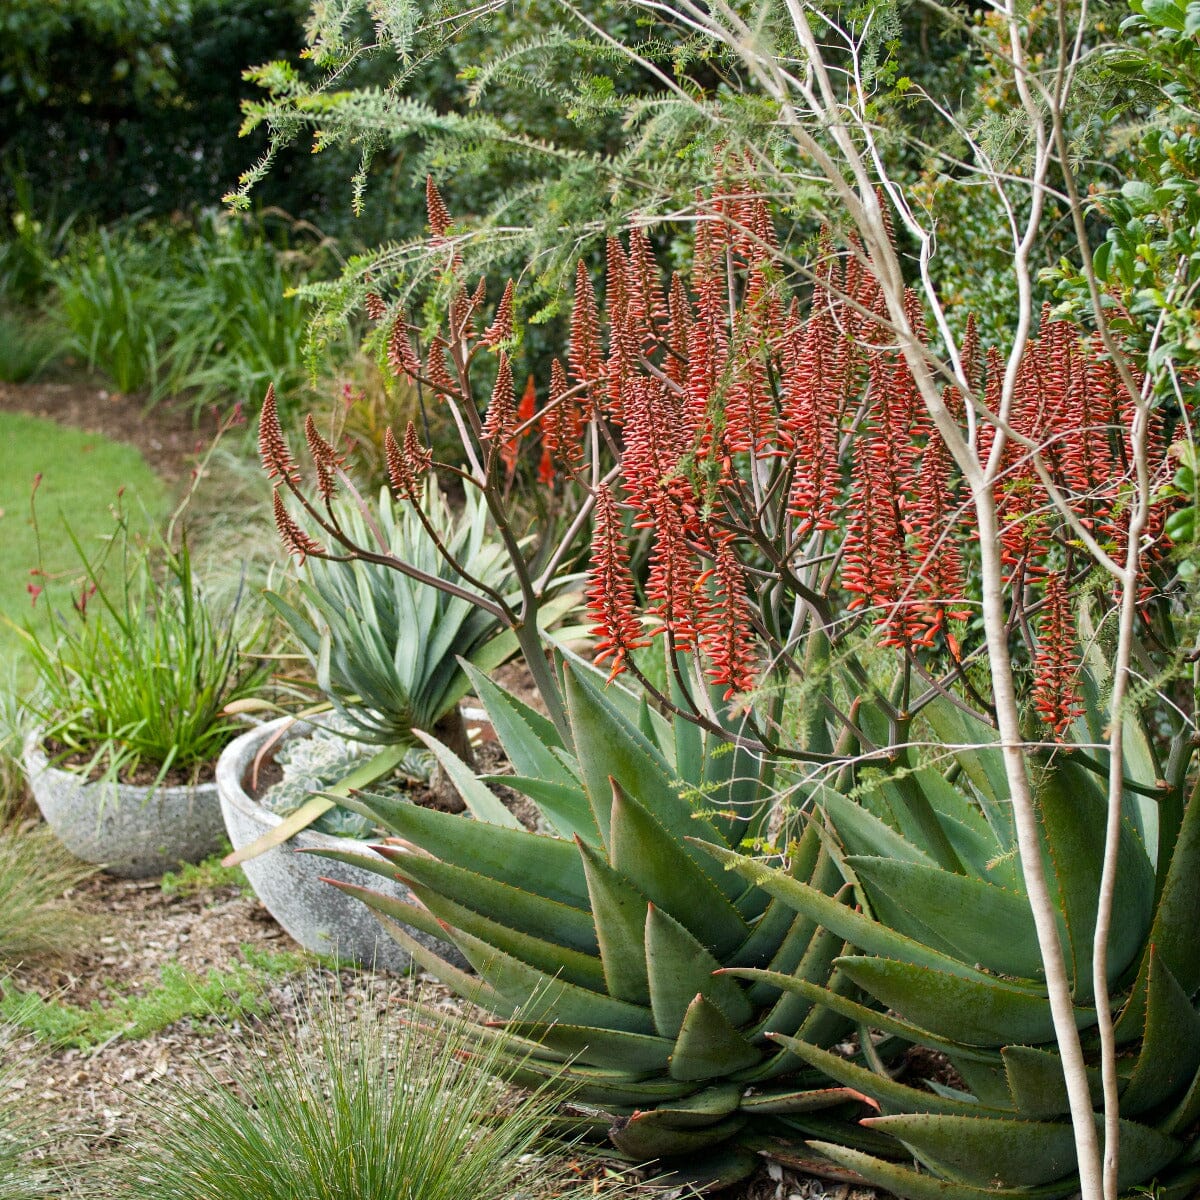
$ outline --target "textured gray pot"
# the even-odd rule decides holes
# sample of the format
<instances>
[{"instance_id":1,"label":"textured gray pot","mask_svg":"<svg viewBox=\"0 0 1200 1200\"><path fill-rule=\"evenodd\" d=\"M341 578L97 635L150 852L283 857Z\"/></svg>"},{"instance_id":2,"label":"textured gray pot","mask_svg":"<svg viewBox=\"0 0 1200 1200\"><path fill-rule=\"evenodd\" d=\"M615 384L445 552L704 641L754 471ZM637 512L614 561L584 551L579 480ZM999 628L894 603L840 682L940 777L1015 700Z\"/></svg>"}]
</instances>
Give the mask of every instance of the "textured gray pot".
<instances>
[{"instance_id":1,"label":"textured gray pot","mask_svg":"<svg viewBox=\"0 0 1200 1200\"><path fill-rule=\"evenodd\" d=\"M260 900L287 933L307 950L402 973L410 966L410 956L387 934L366 905L322 880L333 879L409 900L412 894L400 884L377 874L326 857L296 852L327 848L374 855L367 842L303 830L285 843L243 863L243 869ZM302 736L307 727L284 717L262 725L236 738L223 752L217 766L217 786L226 829L235 851L253 842L283 819L256 802L244 789L253 760L267 741L291 723L288 736ZM462 965L458 950L422 933L411 931L417 940Z\"/></svg>"},{"instance_id":2,"label":"textured gray pot","mask_svg":"<svg viewBox=\"0 0 1200 1200\"><path fill-rule=\"evenodd\" d=\"M68 850L86 862L103 865L108 874L131 878L153 877L184 863L194 863L220 850L225 836L215 782L191 787L144 787L105 781L90 782L74 772L50 765L35 733L25 741L23 763L33 796L47 824Z\"/></svg>"}]
</instances>

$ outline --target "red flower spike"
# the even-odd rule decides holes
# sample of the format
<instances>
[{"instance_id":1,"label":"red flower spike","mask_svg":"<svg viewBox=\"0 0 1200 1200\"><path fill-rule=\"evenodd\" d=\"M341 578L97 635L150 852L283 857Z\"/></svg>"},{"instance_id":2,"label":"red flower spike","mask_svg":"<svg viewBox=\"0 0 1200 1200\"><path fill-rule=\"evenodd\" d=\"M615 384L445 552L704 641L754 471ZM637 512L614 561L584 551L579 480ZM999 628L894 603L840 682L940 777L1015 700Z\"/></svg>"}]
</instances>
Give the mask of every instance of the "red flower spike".
<instances>
[{"instance_id":1,"label":"red flower spike","mask_svg":"<svg viewBox=\"0 0 1200 1200\"><path fill-rule=\"evenodd\" d=\"M660 489L649 506L656 535L646 587L646 596L651 603L646 612L661 619L664 631L670 634L677 650L689 650L695 647L698 627L703 621L705 607L701 580L694 553L687 542L684 519L679 504L666 490Z\"/></svg>"},{"instance_id":2,"label":"red flower spike","mask_svg":"<svg viewBox=\"0 0 1200 1200\"><path fill-rule=\"evenodd\" d=\"M553 461L549 448L543 446L537 469L537 481L544 486L549 487L553 485L555 477L555 473Z\"/></svg>"},{"instance_id":3,"label":"red flower spike","mask_svg":"<svg viewBox=\"0 0 1200 1200\"><path fill-rule=\"evenodd\" d=\"M342 461L333 448L320 434L312 417L309 413L305 419L304 432L310 455L316 469L318 491L323 500L328 501L336 489L336 471Z\"/></svg>"},{"instance_id":4,"label":"red flower spike","mask_svg":"<svg viewBox=\"0 0 1200 1200\"><path fill-rule=\"evenodd\" d=\"M626 397L624 448L621 461L622 476L630 503L638 513L636 525L653 525L653 507L659 491L673 483L680 456L680 439L676 425L678 415L659 380L638 375L632 379Z\"/></svg>"},{"instance_id":5,"label":"red flower spike","mask_svg":"<svg viewBox=\"0 0 1200 1200\"><path fill-rule=\"evenodd\" d=\"M1061 741L1071 723L1082 711L1078 689L1078 669L1074 621L1065 573L1054 570L1046 576L1045 603L1039 623L1038 646L1034 664L1034 707L1053 732L1056 740Z\"/></svg>"},{"instance_id":6,"label":"red flower spike","mask_svg":"<svg viewBox=\"0 0 1200 1200\"><path fill-rule=\"evenodd\" d=\"M917 565L919 589L925 598L924 629L915 640L917 645L932 646L949 619L964 620L971 614L965 608L965 581L956 527L959 517L950 479L951 460L949 451L940 437L932 436L924 451L918 476L915 521L915 558Z\"/></svg>"},{"instance_id":7,"label":"red flower spike","mask_svg":"<svg viewBox=\"0 0 1200 1200\"><path fill-rule=\"evenodd\" d=\"M598 665L612 659L611 680L624 669L624 660L631 651L647 644L635 612L634 591L622 526L616 503L608 486L603 484L597 489L587 596L587 610L593 625L591 631L598 639L595 660Z\"/></svg>"},{"instance_id":8,"label":"red flower spike","mask_svg":"<svg viewBox=\"0 0 1200 1200\"><path fill-rule=\"evenodd\" d=\"M414 422L409 420L406 427L403 446L404 457L415 477L420 478L432 467L432 450L424 446L419 439Z\"/></svg>"},{"instance_id":9,"label":"red flower spike","mask_svg":"<svg viewBox=\"0 0 1200 1200\"><path fill-rule=\"evenodd\" d=\"M630 326L630 336L640 344L642 350L647 353L657 345L669 321L668 309L661 290L660 274L648 236L643 229L636 227L629 234L628 264L630 295L626 316Z\"/></svg>"},{"instance_id":10,"label":"red flower spike","mask_svg":"<svg viewBox=\"0 0 1200 1200\"><path fill-rule=\"evenodd\" d=\"M397 442L390 427L385 429L385 458L388 476L394 493L398 496L413 502L417 500L415 479L406 455Z\"/></svg>"},{"instance_id":11,"label":"red flower spike","mask_svg":"<svg viewBox=\"0 0 1200 1200\"><path fill-rule=\"evenodd\" d=\"M595 291L582 258L577 265L575 295L571 321L570 346L568 360L572 381L585 386L594 411L600 407L600 382L603 376L603 364L600 333L600 323Z\"/></svg>"},{"instance_id":12,"label":"red flower spike","mask_svg":"<svg viewBox=\"0 0 1200 1200\"><path fill-rule=\"evenodd\" d=\"M426 358L426 374L435 391L440 395L454 397L458 396L458 389L448 370L447 363L448 345L438 333L432 338Z\"/></svg>"},{"instance_id":13,"label":"red flower spike","mask_svg":"<svg viewBox=\"0 0 1200 1200\"><path fill-rule=\"evenodd\" d=\"M574 397L565 397L568 390L567 378L560 360L556 359L552 361L549 399L539 421L539 429L542 439L544 460L556 457L571 469L581 465L584 456L583 435L585 423L580 406Z\"/></svg>"},{"instance_id":14,"label":"red flower spike","mask_svg":"<svg viewBox=\"0 0 1200 1200\"><path fill-rule=\"evenodd\" d=\"M691 304L684 282L677 272L672 277L669 295L669 316L668 353L665 364L666 373L673 382L682 386L686 384L689 336L694 322Z\"/></svg>"},{"instance_id":15,"label":"red flower spike","mask_svg":"<svg viewBox=\"0 0 1200 1200\"><path fill-rule=\"evenodd\" d=\"M426 202L429 225L435 237L440 238L444 236L450 224L450 217L439 191L430 174L426 181Z\"/></svg>"},{"instance_id":16,"label":"red flower spike","mask_svg":"<svg viewBox=\"0 0 1200 1200\"><path fill-rule=\"evenodd\" d=\"M500 351L498 370L491 398L483 423L482 436L495 447L501 446L511 437L516 426L516 411L513 379L510 365L506 352Z\"/></svg>"},{"instance_id":17,"label":"red flower spike","mask_svg":"<svg viewBox=\"0 0 1200 1200\"><path fill-rule=\"evenodd\" d=\"M705 671L712 683L726 688L723 698L727 702L736 695L750 691L755 686L757 662L751 623L752 612L746 593L741 567L734 552L731 537L725 537L718 545L713 572L714 598L705 617L701 638L702 649L708 661Z\"/></svg>"},{"instance_id":18,"label":"red flower spike","mask_svg":"<svg viewBox=\"0 0 1200 1200\"><path fill-rule=\"evenodd\" d=\"M495 313L493 322L484 333L481 339L484 345L493 349L512 340L514 315L513 310L514 284L510 278L507 283Z\"/></svg>"},{"instance_id":19,"label":"red flower spike","mask_svg":"<svg viewBox=\"0 0 1200 1200\"><path fill-rule=\"evenodd\" d=\"M385 315L387 308L385 303L381 297L375 292L367 292L365 299L365 308L368 319L374 321L378 321Z\"/></svg>"},{"instance_id":20,"label":"red flower spike","mask_svg":"<svg viewBox=\"0 0 1200 1200\"><path fill-rule=\"evenodd\" d=\"M509 474L515 472L521 443L529 437L532 430L532 424L536 410L536 394L534 377L531 373L527 379L526 385L516 412L514 426L517 431L514 436L505 441L501 449L502 459Z\"/></svg>"},{"instance_id":21,"label":"red flower spike","mask_svg":"<svg viewBox=\"0 0 1200 1200\"><path fill-rule=\"evenodd\" d=\"M274 518L282 542L288 553L297 556L300 566L309 555L318 556L323 554L325 550L317 542L304 532L288 512L280 492L277 488L273 493L273 502Z\"/></svg>"},{"instance_id":22,"label":"red flower spike","mask_svg":"<svg viewBox=\"0 0 1200 1200\"><path fill-rule=\"evenodd\" d=\"M395 376L404 375L415 380L420 374L420 365L410 341L406 318L401 310L396 315L389 334L387 348L387 360Z\"/></svg>"},{"instance_id":23,"label":"red flower spike","mask_svg":"<svg viewBox=\"0 0 1200 1200\"><path fill-rule=\"evenodd\" d=\"M300 478L297 466L291 455L282 431L278 415L274 386L272 382L268 387L263 403L260 416L259 441L260 458L269 478L297 484ZM40 473L34 486L40 481Z\"/></svg>"}]
</instances>

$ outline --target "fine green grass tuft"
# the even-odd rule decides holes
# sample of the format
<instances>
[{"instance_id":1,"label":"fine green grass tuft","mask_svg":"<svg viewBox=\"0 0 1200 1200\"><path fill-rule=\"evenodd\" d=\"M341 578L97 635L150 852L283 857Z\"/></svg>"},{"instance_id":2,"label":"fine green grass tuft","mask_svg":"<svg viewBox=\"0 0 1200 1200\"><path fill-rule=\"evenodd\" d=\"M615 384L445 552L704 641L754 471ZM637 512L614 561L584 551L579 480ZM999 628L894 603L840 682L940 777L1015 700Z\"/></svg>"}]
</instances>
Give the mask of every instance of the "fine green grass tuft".
<instances>
[{"instance_id":1,"label":"fine green grass tuft","mask_svg":"<svg viewBox=\"0 0 1200 1200\"><path fill-rule=\"evenodd\" d=\"M595 1196L591 1181L582 1181L533 1152L551 1117L553 1103L544 1095L514 1094L485 1069L499 1067L496 1050L479 1046L461 1020L438 1016L431 1023L393 1011L384 1021L360 998L356 1017L338 1016L339 997L325 998L311 1024L280 1046L263 1042L247 1047L236 1092L212 1077L191 1086L171 1084L155 1103L144 1142L121 1168L122 1194L132 1200L508 1200L516 1198Z\"/></svg>"},{"instance_id":2,"label":"fine green grass tuft","mask_svg":"<svg viewBox=\"0 0 1200 1200\"><path fill-rule=\"evenodd\" d=\"M270 1009L268 994L271 982L302 969L309 960L304 955L288 952L268 954L243 950L244 961L223 970L211 969L204 975L189 972L172 963L163 967L160 982L141 994L115 995L107 1005L96 1001L86 1008L57 999L48 999L10 983L0 985L0 1019L56 1047L92 1048L120 1037L135 1039L147 1037L185 1018L231 1020L248 1016L264 1016Z\"/></svg>"},{"instance_id":3,"label":"fine green grass tuft","mask_svg":"<svg viewBox=\"0 0 1200 1200\"><path fill-rule=\"evenodd\" d=\"M165 873L161 879L161 890L164 895L170 897L189 897L208 894L222 888L237 887L243 896L253 896L254 892L240 867L223 867L221 860L229 851L228 845L225 850L214 855L197 864L183 864L178 871Z\"/></svg>"},{"instance_id":4,"label":"fine green grass tuft","mask_svg":"<svg viewBox=\"0 0 1200 1200\"><path fill-rule=\"evenodd\" d=\"M54 321L43 317L13 314L0 306L0 382L21 383L34 379L50 364L65 353L68 347L65 333Z\"/></svg>"}]
</instances>

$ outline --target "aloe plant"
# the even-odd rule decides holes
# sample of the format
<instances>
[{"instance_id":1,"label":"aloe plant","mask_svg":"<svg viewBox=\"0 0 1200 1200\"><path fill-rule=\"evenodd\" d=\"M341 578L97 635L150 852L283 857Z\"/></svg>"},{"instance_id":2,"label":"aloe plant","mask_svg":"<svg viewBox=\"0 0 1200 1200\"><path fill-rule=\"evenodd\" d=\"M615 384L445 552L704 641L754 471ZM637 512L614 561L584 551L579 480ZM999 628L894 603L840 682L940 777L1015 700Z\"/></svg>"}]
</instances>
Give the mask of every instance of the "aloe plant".
<instances>
[{"instance_id":1,"label":"aloe plant","mask_svg":"<svg viewBox=\"0 0 1200 1200\"><path fill-rule=\"evenodd\" d=\"M720 847L705 847L736 874L848 942L855 950L834 960L835 971L865 993L863 999L796 977L741 966L731 973L749 983L771 984L860 1024L945 1054L962 1080L962 1088L910 1086L881 1071L791 1036L776 1039L812 1068L874 1099L880 1111L860 1123L883 1142L871 1152L834 1139L811 1140L808 1150L907 1200L1071 1197L1080 1190L1065 1082L1029 905L1017 860L1003 766L993 729L945 701L926 711L934 732L953 750L953 785L940 770L918 767L865 780L858 800L821 787L813 796L832 830L861 908L838 904L809 882ZM1200 1147L1193 1135L1200 1113L1200 962L1195 953L1196 918L1200 910L1200 793L1184 803L1179 787L1144 783L1160 779L1151 740L1130 726L1125 761L1143 782L1128 781L1107 966L1120 1046L1120 1189L1150 1189L1159 1200L1183 1200L1200 1190ZM1030 767L1041 825L1042 853L1050 877L1097 1109L1101 1101L1092 951L1104 842L1105 790L1096 764L1072 744L1037 755ZM928 834L912 818L917 806L932 812L958 863L941 862ZM1076 740L1094 744L1104 723L1089 684L1089 712L1077 723Z\"/></svg>"},{"instance_id":2,"label":"aloe plant","mask_svg":"<svg viewBox=\"0 0 1200 1200\"><path fill-rule=\"evenodd\" d=\"M470 683L458 664L460 658L490 670L515 653L516 639L499 621L463 595L452 595L377 562L313 558L306 560L296 586L302 606L297 607L275 592L266 595L308 657L320 690L361 740L383 745L412 744L412 728L436 729L453 719ZM513 567L498 543L489 535L487 506L474 494L468 493L463 511L455 516L431 478L421 504L395 505L385 488L373 510L350 497L332 506L339 524L360 544L375 546L379 553L397 557L429 576L463 585L467 579L505 595L515 587Z\"/></svg>"},{"instance_id":3,"label":"aloe plant","mask_svg":"<svg viewBox=\"0 0 1200 1200\"><path fill-rule=\"evenodd\" d=\"M442 745L426 737L479 821L467 821L368 794L350 802L402 841L377 847L380 859L334 851L333 856L405 882L419 906L347 886L373 908L419 964L496 1015L492 1029L520 1082L559 1081L591 1109L568 1123L608 1132L617 1151L638 1162L659 1158L690 1178L731 1179L746 1174L761 1161L753 1151L770 1134L820 1135L834 1117L857 1113L860 1096L811 1070L776 1035L829 1048L845 1036L849 1022L775 982L775 975L841 994L850 982L831 965L846 948L842 938L716 864L710 849L730 853L765 836L775 773L770 763L710 738L687 723L671 723L585 665L573 661L562 670L573 745L564 744L554 725L467 665L466 669L517 772L501 779L536 803L551 833L533 833L519 827L480 779ZM794 846L783 872L839 908L843 877L814 826ZM454 940L478 974L459 971L414 940L404 925ZM773 977L745 981L726 973L732 969L766 969ZM869 1148L880 1139L865 1133L854 1143Z\"/></svg>"}]
</instances>

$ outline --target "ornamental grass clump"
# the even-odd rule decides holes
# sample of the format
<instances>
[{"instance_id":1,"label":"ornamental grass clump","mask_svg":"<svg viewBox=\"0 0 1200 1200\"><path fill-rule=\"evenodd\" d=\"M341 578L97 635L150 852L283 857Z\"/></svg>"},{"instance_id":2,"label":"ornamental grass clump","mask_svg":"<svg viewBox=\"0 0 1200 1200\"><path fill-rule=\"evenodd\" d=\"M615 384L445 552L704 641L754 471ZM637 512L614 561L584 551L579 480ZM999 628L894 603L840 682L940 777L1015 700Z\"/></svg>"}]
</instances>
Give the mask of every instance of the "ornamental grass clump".
<instances>
[{"instance_id":1,"label":"ornamental grass clump","mask_svg":"<svg viewBox=\"0 0 1200 1200\"><path fill-rule=\"evenodd\" d=\"M471 288L439 194L429 185L431 254L442 258L451 299L441 328L424 331L375 294L391 366L445 405L464 440L462 462L438 465L481 493L517 568L519 600L495 608L511 624L546 703L548 720L491 696L492 717L526 791L558 832L530 849L504 831L473 829L469 861L436 818L397 812L367 796L361 806L404 840L382 854L425 907L391 909L396 920L452 938L479 972L503 1042L545 1065L567 1055L613 1144L633 1158L657 1158L714 1181L739 1177L784 1139L812 1170L855 1172L913 1200L1076 1191L1098 1119L1129 1148L1121 1184L1187 1188L1195 1161L1183 1135L1198 1065L1164 1049L1149 1014L1170 1002L1172 1028L1190 1028L1195 987L1186 971L1148 1000L1156 937L1179 921L1167 880L1197 867L1184 822L1197 730L1194 696L1173 688L1181 613L1164 532L1170 422L1143 399L1138 360L1050 310L1007 358L968 323L958 345L937 344L918 294L902 287L880 197L866 189L858 235L824 234L801 269L780 251L767 199L739 156L726 155L711 194L696 201L692 269L664 280L644 228L609 242L603 300L582 265L577 273L570 346L530 405L515 403L519 296L510 284L487 313L483 283ZM535 629L544 589L591 525L588 609L606 690L578 664L548 659ZM567 518L523 546L512 531L511 481L524 462ZM997 1153L974 1164L937 1121L888 1122L918 1091L937 1115L996 1121ZM973 1094L930 1079L902 1093L888 1088L911 1044L948 1054ZM392 486L410 499L431 458L412 425L395 445ZM276 424L263 434L266 467L321 522ZM755 765L738 800L708 792L718 742ZM1004 1062L1032 1043L1057 1090L1036 1097ZM324 520L330 551L281 527L294 553L368 554ZM1141 1097L1112 1052L1114 1035L1158 1082ZM512 1020L515 1007L549 977L545 1020ZM479 787L457 770L468 805L483 810ZM745 926L718 927L721 894ZM662 647L665 672L648 669L651 643ZM471 979L425 960L464 991ZM648 538L648 556L635 570L634 538ZM1130 700L1131 661L1146 681Z\"/></svg>"},{"instance_id":2,"label":"ornamental grass clump","mask_svg":"<svg viewBox=\"0 0 1200 1200\"><path fill-rule=\"evenodd\" d=\"M358 1014L346 1014L351 999L334 994L320 998L295 1036L279 1040L254 1037L236 1071L233 1086L209 1075L190 1085L169 1085L146 1105L146 1118L131 1158L123 1158L114 1185L131 1200L465 1200L512 1200L516 1196L570 1198L629 1194L621 1186L603 1187L571 1171L565 1158L546 1157L535 1151L552 1118L552 1105L545 1092L518 1094L503 1085L504 1066L493 1049L480 1050L471 1029L459 1018L410 1006L379 1015L371 998L357 997Z\"/></svg>"},{"instance_id":3,"label":"ornamental grass clump","mask_svg":"<svg viewBox=\"0 0 1200 1200\"><path fill-rule=\"evenodd\" d=\"M141 540L130 530L128 515L118 509L113 533L99 552L92 554L67 530L84 576L68 606L60 604L57 586L35 588L35 599L42 599L41 620L29 619L21 629L26 653L35 670L39 687L26 706L49 752L87 773L158 783L171 771L191 777L213 761L240 726L225 710L229 704L255 696L265 688L269 672L250 652L262 645L266 623L248 614L241 588L229 602L219 607L207 601L195 576L186 536L174 547L168 535L152 534Z\"/></svg>"}]
</instances>

